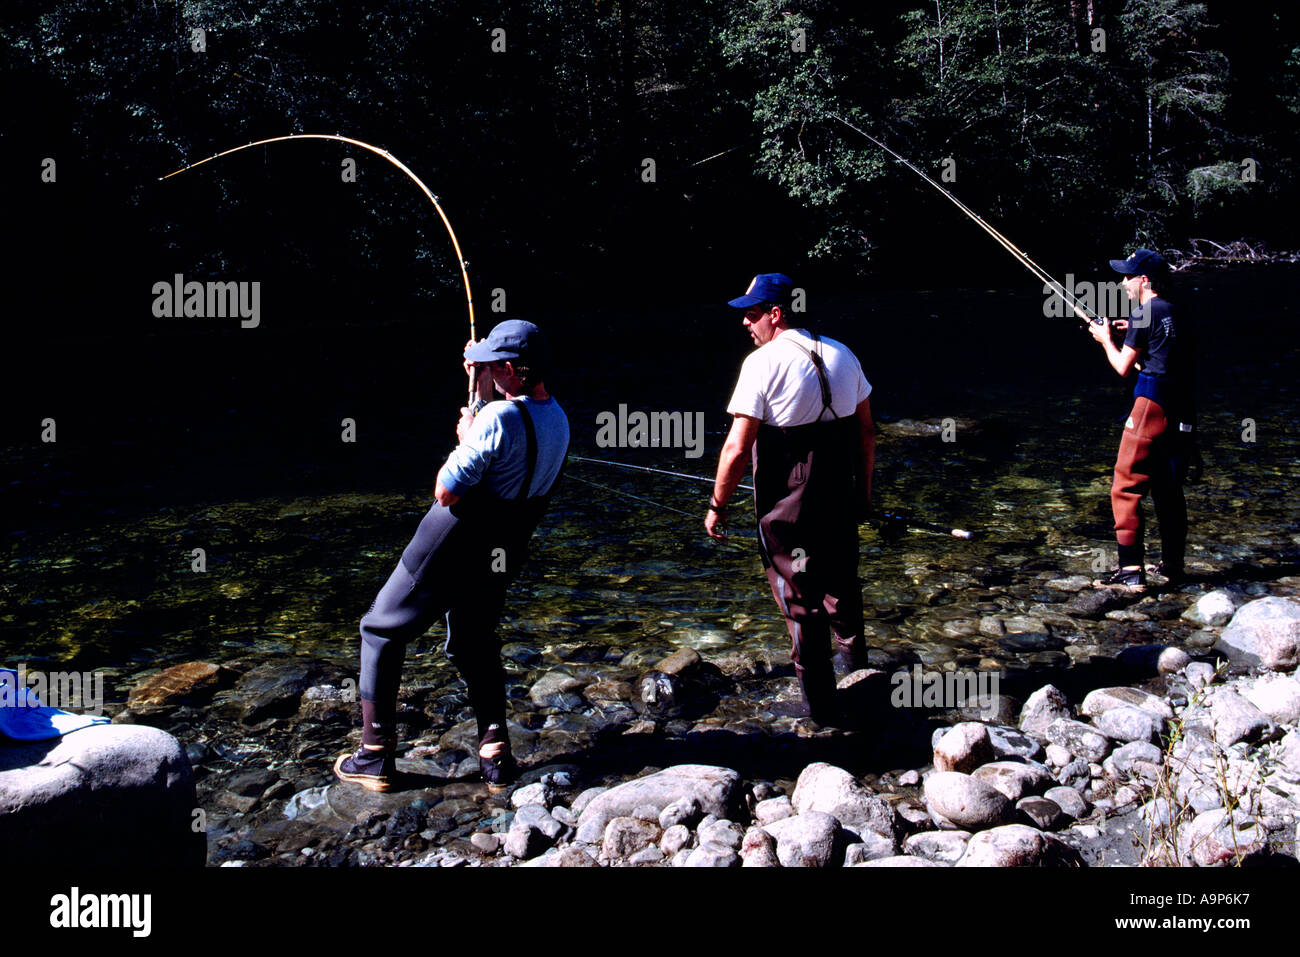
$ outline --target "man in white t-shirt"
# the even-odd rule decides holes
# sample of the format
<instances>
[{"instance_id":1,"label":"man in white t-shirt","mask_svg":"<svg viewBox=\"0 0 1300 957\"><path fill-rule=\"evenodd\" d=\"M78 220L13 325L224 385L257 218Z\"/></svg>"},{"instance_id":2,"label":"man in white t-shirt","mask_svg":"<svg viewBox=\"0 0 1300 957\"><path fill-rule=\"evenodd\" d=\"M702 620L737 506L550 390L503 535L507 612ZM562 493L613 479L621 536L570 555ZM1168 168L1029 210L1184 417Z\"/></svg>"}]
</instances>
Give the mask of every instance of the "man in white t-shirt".
<instances>
[{"instance_id":1,"label":"man in white t-shirt","mask_svg":"<svg viewBox=\"0 0 1300 957\"><path fill-rule=\"evenodd\" d=\"M728 303L743 312L743 322L757 348L745 361L728 408L734 422L721 453L705 529L714 538L726 538L726 508L752 454L760 549L766 574L792 638L792 656L803 694L803 712L820 724L841 724L834 703L835 677L832 656L844 672L865 666L860 583L857 578L858 525L869 502L875 435L868 397L871 389L854 354L843 344L800 328L790 306L792 281L780 273L757 275L744 295Z\"/></svg>"}]
</instances>

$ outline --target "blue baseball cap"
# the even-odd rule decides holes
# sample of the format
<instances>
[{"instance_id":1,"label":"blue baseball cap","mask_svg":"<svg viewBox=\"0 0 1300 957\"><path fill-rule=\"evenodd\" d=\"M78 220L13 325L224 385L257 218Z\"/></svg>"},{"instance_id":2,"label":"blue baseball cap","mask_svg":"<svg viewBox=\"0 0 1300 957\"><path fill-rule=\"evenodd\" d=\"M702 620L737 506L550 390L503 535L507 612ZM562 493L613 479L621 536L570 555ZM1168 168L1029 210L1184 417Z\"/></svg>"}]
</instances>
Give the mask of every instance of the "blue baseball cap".
<instances>
[{"instance_id":1,"label":"blue baseball cap","mask_svg":"<svg viewBox=\"0 0 1300 957\"><path fill-rule=\"evenodd\" d=\"M536 363L544 363L548 356L547 344L544 336L535 324L522 320L506 320L495 326L486 338L467 348L463 354L466 359L477 362L524 358Z\"/></svg>"},{"instance_id":2,"label":"blue baseball cap","mask_svg":"<svg viewBox=\"0 0 1300 957\"><path fill-rule=\"evenodd\" d=\"M1139 248L1125 260L1109 260L1110 266L1117 272L1128 276L1139 275L1148 275L1159 272L1168 268L1168 263L1157 253L1149 249Z\"/></svg>"},{"instance_id":3,"label":"blue baseball cap","mask_svg":"<svg viewBox=\"0 0 1300 957\"><path fill-rule=\"evenodd\" d=\"M783 274L777 273L755 275L745 294L728 302L729 306L742 309L746 309L764 302L785 303L789 301L793 287L793 280Z\"/></svg>"}]
</instances>

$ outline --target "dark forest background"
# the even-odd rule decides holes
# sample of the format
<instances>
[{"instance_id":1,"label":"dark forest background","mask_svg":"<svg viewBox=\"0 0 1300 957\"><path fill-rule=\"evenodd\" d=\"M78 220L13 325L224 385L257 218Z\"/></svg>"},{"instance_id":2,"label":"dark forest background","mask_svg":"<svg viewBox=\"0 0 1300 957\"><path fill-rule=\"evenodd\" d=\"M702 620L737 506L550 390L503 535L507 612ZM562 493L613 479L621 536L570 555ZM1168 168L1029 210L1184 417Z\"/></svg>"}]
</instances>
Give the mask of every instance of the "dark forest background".
<instances>
[{"instance_id":1,"label":"dark forest background","mask_svg":"<svg viewBox=\"0 0 1300 957\"><path fill-rule=\"evenodd\" d=\"M877 0L871 3L593 0L324 2L320 0L208 0L125 2L8 0L0 17L0 74L5 104L0 149L5 169L7 428L27 443L36 433L30 416L66 407L69 395L134 417L199 405L218 379L198 377L201 366L224 368L247 389L283 381L281 404L350 363L357 369L319 389L365 400L394 358L438 345L452 361L463 340L464 300L450 242L425 198L387 162L337 144L293 143L247 151L162 183L159 175L237 144L291 132L337 132L386 147L438 192L470 262L482 334L492 323L491 290L505 289L508 315L609 314L610 350L625 356L674 327L681 306L719 303L737 294L755 271L783 270L822 295L914 287L1037 288L1016 263L918 179L833 119L838 115L879 136L937 178L951 159L952 190L1056 274L1106 279L1105 260L1141 245L1184 250L1193 238L1257 240L1281 251L1298 247L1295 128L1300 112L1300 5L1290 0ZM263 328L254 331L154 319L151 286L180 272L188 279L261 280ZM342 182L343 158L357 159L357 183ZM55 183L40 179L45 158L57 161ZM559 328L569 342L598 330Z\"/></svg>"}]
</instances>

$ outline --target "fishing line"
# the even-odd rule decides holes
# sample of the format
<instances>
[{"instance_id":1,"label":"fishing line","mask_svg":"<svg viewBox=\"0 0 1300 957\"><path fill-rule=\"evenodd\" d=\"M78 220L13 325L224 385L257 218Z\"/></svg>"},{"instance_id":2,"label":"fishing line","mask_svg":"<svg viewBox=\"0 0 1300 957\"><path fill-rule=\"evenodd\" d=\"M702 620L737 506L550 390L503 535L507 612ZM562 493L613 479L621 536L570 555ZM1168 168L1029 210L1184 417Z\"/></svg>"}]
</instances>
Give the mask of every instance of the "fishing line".
<instances>
[{"instance_id":1,"label":"fishing line","mask_svg":"<svg viewBox=\"0 0 1300 957\"><path fill-rule=\"evenodd\" d=\"M639 496L580 478L571 474L566 474L565 480L571 479L585 485L605 491L615 495L645 504L658 509L674 512L694 520L698 520L698 515ZM745 548L738 542L727 540L721 540L720 543L727 546Z\"/></svg>"},{"instance_id":2,"label":"fishing line","mask_svg":"<svg viewBox=\"0 0 1300 957\"><path fill-rule=\"evenodd\" d=\"M888 512L880 512L879 521L899 523L913 529L941 534L965 540L973 539L973 532ZM580 462L651 473L714 485L715 479L667 470L570 455L569 459ZM669 506L659 506L694 518L695 516ZM736 488L753 492L753 486L740 484Z\"/></svg>"}]
</instances>

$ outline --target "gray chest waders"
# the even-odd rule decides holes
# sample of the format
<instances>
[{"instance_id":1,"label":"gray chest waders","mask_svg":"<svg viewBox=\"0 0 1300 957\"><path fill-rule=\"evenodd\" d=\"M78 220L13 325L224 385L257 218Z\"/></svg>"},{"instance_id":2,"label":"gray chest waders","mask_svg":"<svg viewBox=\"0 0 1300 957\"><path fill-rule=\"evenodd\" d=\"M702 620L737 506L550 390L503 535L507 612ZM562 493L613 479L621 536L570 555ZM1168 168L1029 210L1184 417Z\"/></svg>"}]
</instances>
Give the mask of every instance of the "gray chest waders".
<instances>
[{"instance_id":1,"label":"gray chest waders","mask_svg":"<svg viewBox=\"0 0 1300 957\"><path fill-rule=\"evenodd\" d=\"M445 650L465 680L482 735L488 724L504 724L504 687L495 628L503 608L506 589L522 570L530 537L545 512L551 493L528 498L537 459L535 426L525 404L517 399L513 404L521 416L526 438L526 470L517 496L503 500L479 484L451 507L435 503L424 517L399 562L361 622L361 693L363 712L372 711L382 739L394 738L393 720L405 646L424 633L438 617L446 616L448 635ZM367 733L372 722L367 714Z\"/></svg>"},{"instance_id":2,"label":"gray chest waders","mask_svg":"<svg viewBox=\"0 0 1300 957\"><path fill-rule=\"evenodd\" d=\"M792 641L792 656L808 708L814 719L833 719L834 674L831 662L831 641L848 666L860 664L863 657L861 592L857 576L859 491L866 477L861 476L861 432L856 416L835 417L830 387L818 341L812 352L793 342L810 359L818 376L824 415L829 411L833 419L790 427L760 425L753 453L755 500L761 557L773 594L783 613Z\"/></svg>"}]
</instances>

